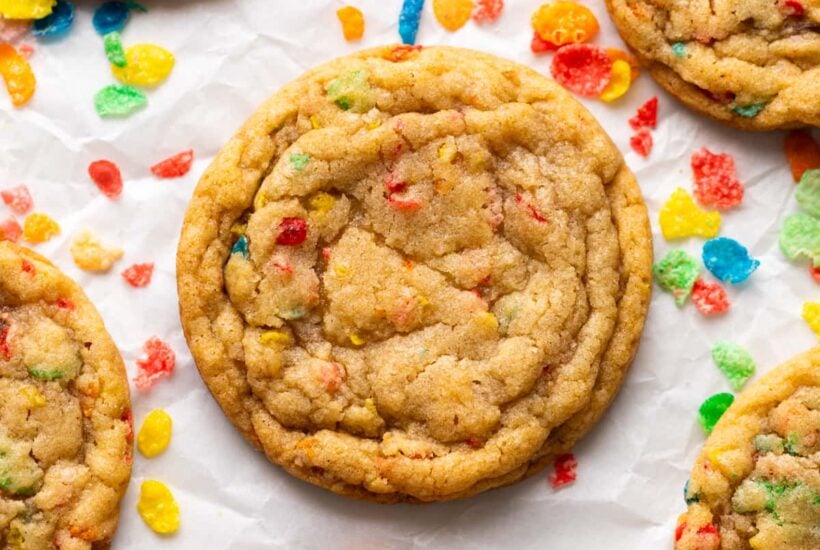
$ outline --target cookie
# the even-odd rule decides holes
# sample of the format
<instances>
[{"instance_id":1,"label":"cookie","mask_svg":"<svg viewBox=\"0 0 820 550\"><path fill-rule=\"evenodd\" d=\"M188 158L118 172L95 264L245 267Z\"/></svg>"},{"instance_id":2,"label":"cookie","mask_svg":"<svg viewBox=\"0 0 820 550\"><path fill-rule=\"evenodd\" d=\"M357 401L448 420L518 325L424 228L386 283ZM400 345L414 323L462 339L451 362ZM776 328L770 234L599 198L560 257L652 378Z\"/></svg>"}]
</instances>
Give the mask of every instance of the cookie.
<instances>
[{"instance_id":1,"label":"cookie","mask_svg":"<svg viewBox=\"0 0 820 550\"><path fill-rule=\"evenodd\" d=\"M820 346L779 366L745 389L719 420L697 460L684 493L689 510L680 517L675 537L677 550L757 549L808 550L820 548L820 389Z\"/></svg>"},{"instance_id":2,"label":"cookie","mask_svg":"<svg viewBox=\"0 0 820 550\"><path fill-rule=\"evenodd\" d=\"M479 52L445 47L388 46L365 51L324 64L288 85L263 104L215 159L198 184L184 221L177 259L181 320L199 372L222 408L247 439L293 475L341 494L383 502L443 500L468 496L533 474L592 427L614 397L638 345L650 293L651 241L646 210L637 184L613 144L589 113L556 84L524 66Z\"/></svg>"},{"instance_id":3,"label":"cookie","mask_svg":"<svg viewBox=\"0 0 820 550\"><path fill-rule=\"evenodd\" d=\"M820 125L820 5L814 0L732 0L724 2L665 2L658 0L607 0L607 7L622 37L656 81L670 93L692 109L729 125L746 130L768 130Z\"/></svg>"},{"instance_id":4,"label":"cookie","mask_svg":"<svg viewBox=\"0 0 820 550\"><path fill-rule=\"evenodd\" d=\"M132 454L132 428L128 386L123 363L99 316L80 288L44 258L8 242L0 242L0 547L18 549L72 548L83 549L108 547L117 525L119 502L129 482Z\"/></svg>"}]
</instances>

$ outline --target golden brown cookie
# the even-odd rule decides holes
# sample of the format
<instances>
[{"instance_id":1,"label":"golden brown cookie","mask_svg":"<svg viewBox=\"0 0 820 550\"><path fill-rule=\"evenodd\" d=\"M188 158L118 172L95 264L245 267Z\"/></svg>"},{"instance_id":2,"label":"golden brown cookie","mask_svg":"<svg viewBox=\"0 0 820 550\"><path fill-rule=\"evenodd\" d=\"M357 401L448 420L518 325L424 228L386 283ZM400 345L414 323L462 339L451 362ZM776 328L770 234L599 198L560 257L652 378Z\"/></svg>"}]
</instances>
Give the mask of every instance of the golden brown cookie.
<instances>
[{"instance_id":1,"label":"golden brown cookie","mask_svg":"<svg viewBox=\"0 0 820 550\"><path fill-rule=\"evenodd\" d=\"M622 37L659 84L693 110L735 127L747 130L766 130L820 125L820 3L816 0L747 0L671 2L666 0L607 0L607 7Z\"/></svg>"},{"instance_id":2,"label":"golden brown cookie","mask_svg":"<svg viewBox=\"0 0 820 550\"><path fill-rule=\"evenodd\" d=\"M45 259L26 249L0 241L0 547L20 549L88 549L107 546L117 526L119 503L129 481L132 455L132 432L128 385L122 360L93 305L87 299L80 288Z\"/></svg>"},{"instance_id":3,"label":"golden brown cookie","mask_svg":"<svg viewBox=\"0 0 820 550\"><path fill-rule=\"evenodd\" d=\"M777 367L744 390L717 423L695 464L685 492L688 509L679 519L675 537L677 550L753 549L758 550L811 550L820 548L820 348L815 348Z\"/></svg>"},{"instance_id":4,"label":"golden brown cookie","mask_svg":"<svg viewBox=\"0 0 820 550\"><path fill-rule=\"evenodd\" d=\"M339 493L386 502L441 500L462 497L513 481L541 468L553 454L566 450L594 424L614 396L637 347L650 292L651 243L646 210L636 183L613 144L587 111L557 85L526 67L487 54L454 48L391 46L364 51L320 66L283 88L259 109L217 157L198 185L185 219L178 254L178 281L183 328L200 372L224 411L250 441L292 474Z\"/></svg>"}]
</instances>

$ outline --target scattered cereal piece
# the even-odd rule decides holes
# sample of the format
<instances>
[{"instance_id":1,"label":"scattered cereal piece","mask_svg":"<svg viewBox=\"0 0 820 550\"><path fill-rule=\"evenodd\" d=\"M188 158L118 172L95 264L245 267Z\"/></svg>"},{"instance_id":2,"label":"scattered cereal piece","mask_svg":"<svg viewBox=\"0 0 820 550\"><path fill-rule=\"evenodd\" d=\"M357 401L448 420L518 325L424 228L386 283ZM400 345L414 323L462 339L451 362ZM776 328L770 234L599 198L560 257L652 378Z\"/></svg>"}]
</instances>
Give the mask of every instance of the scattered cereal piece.
<instances>
[{"instance_id":1,"label":"scattered cereal piece","mask_svg":"<svg viewBox=\"0 0 820 550\"><path fill-rule=\"evenodd\" d=\"M686 53L686 44L683 42L676 42L671 45L672 52L676 57L681 58L685 57Z\"/></svg>"},{"instance_id":2,"label":"scattered cereal piece","mask_svg":"<svg viewBox=\"0 0 820 550\"><path fill-rule=\"evenodd\" d=\"M668 252L660 261L653 266L653 273L659 285L664 290L672 293L678 306L681 306L689 295L700 273L700 267L697 260L682 250L678 249Z\"/></svg>"},{"instance_id":3,"label":"scattered cereal piece","mask_svg":"<svg viewBox=\"0 0 820 550\"><path fill-rule=\"evenodd\" d=\"M621 60L615 60L612 64L610 82L601 93L600 98L606 102L610 102L623 96L628 90L632 82L631 73L631 68L628 62Z\"/></svg>"},{"instance_id":4,"label":"scattered cereal piece","mask_svg":"<svg viewBox=\"0 0 820 550\"><path fill-rule=\"evenodd\" d=\"M812 265L813 266L809 266L809 271L811 276L816 283L820 283L820 266L816 267Z\"/></svg>"},{"instance_id":5,"label":"scattered cereal piece","mask_svg":"<svg viewBox=\"0 0 820 550\"><path fill-rule=\"evenodd\" d=\"M8 19L40 19L45 17L52 13L53 8L57 0L0 0L0 15Z\"/></svg>"},{"instance_id":6,"label":"scattered cereal piece","mask_svg":"<svg viewBox=\"0 0 820 550\"><path fill-rule=\"evenodd\" d=\"M719 209L728 209L741 203L744 193L744 187L737 178L734 160L729 154L724 153L716 154L711 152L704 147L691 156L691 165L694 175L694 194L700 203L706 205L712 205Z\"/></svg>"},{"instance_id":7,"label":"scattered cereal piece","mask_svg":"<svg viewBox=\"0 0 820 550\"><path fill-rule=\"evenodd\" d=\"M576 470L577 466L577 461L572 453L567 453L557 457L554 462L554 472L549 475L549 480L552 487L556 489L569 484L575 481L577 476Z\"/></svg>"},{"instance_id":8,"label":"scattered cereal piece","mask_svg":"<svg viewBox=\"0 0 820 550\"><path fill-rule=\"evenodd\" d=\"M802 316L803 318L818 337L820 337L820 302L804 302L802 310Z\"/></svg>"},{"instance_id":9,"label":"scattered cereal piece","mask_svg":"<svg viewBox=\"0 0 820 550\"><path fill-rule=\"evenodd\" d=\"M101 35L106 35L112 32L118 32L123 29L129 17L130 9L136 9L143 12L148 11L134 1L127 1L111 0L103 3L95 10L92 21L95 30Z\"/></svg>"},{"instance_id":10,"label":"scattered cereal piece","mask_svg":"<svg viewBox=\"0 0 820 550\"><path fill-rule=\"evenodd\" d=\"M295 217L284 217L279 225L279 232L276 239L277 244L288 246L296 246L302 244L306 238L307 234L307 223L304 219Z\"/></svg>"},{"instance_id":11,"label":"scattered cereal piece","mask_svg":"<svg viewBox=\"0 0 820 550\"><path fill-rule=\"evenodd\" d=\"M653 145L653 139L648 129L646 128L640 128L630 139L630 146L635 153L643 157L647 157L651 152Z\"/></svg>"},{"instance_id":12,"label":"scattered cereal piece","mask_svg":"<svg viewBox=\"0 0 820 550\"><path fill-rule=\"evenodd\" d=\"M15 218L10 217L5 220L0 222L0 240L7 240L13 242L17 242L22 234L23 230L22 228Z\"/></svg>"},{"instance_id":13,"label":"scattered cereal piece","mask_svg":"<svg viewBox=\"0 0 820 550\"><path fill-rule=\"evenodd\" d=\"M122 249L118 247L109 246L102 243L98 237L88 230L83 230L76 234L71 243L70 250L75 263L79 268L87 271L98 272L107 272L112 266L115 261L122 257L123 253Z\"/></svg>"},{"instance_id":14,"label":"scattered cereal piece","mask_svg":"<svg viewBox=\"0 0 820 550\"><path fill-rule=\"evenodd\" d=\"M440 24L446 29L450 31L454 31L460 28L469 20L473 10L474 4L473 0L432 0L433 13Z\"/></svg>"},{"instance_id":15,"label":"scattered cereal piece","mask_svg":"<svg viewBox=\"0 0 820 550\"><path fill-rule=\"evenodd\" d=\"M27 241L35 244L45 242L49 240L60 233L61 229L57 222L47 215L42 213L31 213L25 220L23 226L23 236Z\"/></svg>"},{"instance_id":16,"label":"scattered cereal piece","mask_svg":"<svg viewBox=\"0 0 820 550\"><path fill-rule=\"evenodd\" d=\"M787 217L784 221L779 237L780 248L788 259L794 260L801 256L807 257L816 266L820 266L820 220L804 213L798 213Z\"/></svg>"},{"instance_id":17,"label":"scattered cereal piece","mask_svg":"<svg viewBox=\"0 0 820 550\"><path fill-rule=\"evenodd\" d=\"M56 5L52 8L52 13L45 17L40 19L36 19L33 23L32 32L36 37L51 38L57 38L66 34L73 23L75 15L75 6L68 0L57 0Z\"/></svg>"},{"instance_id":18,"label":"scattered cereal piece","mask_svg":"<svg viewBox=\"0 0 820 550\"><path fill-rule=\"evenodd\" d=\"M107 59L113 65L119 67L124 67L127 62L121 39L120 33L116 31L112 31L104 36L104 47Z\"/></svg>"},{"instance_id":19,"label":"scattered cereal piece","mask_svg":"<svg viewBox=\"0 0 820 550\"><path fill-rule=\"evenodd\" d=\"M169 51L155 44L145 43L131 46L125 50L126 63L124 67L111 66L112 74L124 84L147 87L156 86L165 80L170 73L175 63L175 56Z\"/></svg>"},{"instance_id":20,"label":"scattered cereal piece","mask_svg":"<svg viewBox=\"0 0 820 550\"><path fill-rule=\"evenodd\" d=\"M629 119L629 123L632 128L637 131L643 128L649 128L653 129L657 127L658 98L654 96L648 100L637 110L636 115Z\"/></svg>"},{"instance_id":21,"label":"scattered cereal piece","mask_svg":"<svg viewBox=\"0 0 820 550\"><path fill-rule=\"evenodd\" d=\"M176 532L180 525L180 515L179 508L170 489L161 482L153 480L147 480L142 483L137 508L140 515L146 524L156 533L165 535Z\"/></svg>"},{"instance_id":22,"label":"scattered cereal piece","mask_svg":"<svg viewBox=\"0 0 820 550\"><path fill-rule=\"evenodd\" d=\"M27 103L31 98L34 93L36 85L36 79L28 62L25 58L16 51L14 47L6 43L0 43L0 74L4 78L6 87L13 105L19 107Z\"/></svg>"},{"instance_id":23,"label":"scattered cereal piece","mask_svg":"<svg viewBox=\"0 0 820 550\"><path fill-rule=\"evenodd\" d=\"M33 200L26 185L20 185L15 187L0 191L0 195L4 203L8 206L15 212L19 214L24 214L32 208L33 204Z\"/></svg>"},{"instance_id":24,"label":"scattered cereal piece","mask_svg":"<svg viewBox=\"0 0 820 550\"><path fill-rule=\"evenodd\" d=\"M341 24L345 40L350 41L355 41L361 39L363 35L365 26L364 16L360 10L353 6L344 6L335 12Z\"/></svg>"},{"instance_id":25,"label":"scattered cereal piece","mask_svg":"<svg viewBox=\"0 0 820 550\"><path fill-rule=\"evenodd\" d=\"M166 450L170 442L172 431L172 420L169 414L162 409L155 409L148 414L144 420L137 437L137 446L141 453L147 458L152 458L157 456Z\"/></svg>"},{"instance_id":26,"label":"scattered cereal piece","mask_svg":"<svg viewBox=\"0 0 820 550\"><path fill-rule=\"evenodd\" d=\"M569 90L583 96L592 97L599 96L609 83L611 78L612 60L602 48L588 44L571 44L559 49L552 59L551 74L556 81Z\"/></svg>"},{"instance_id":27,"label":"scattered cereal piece","mask_svg":"<svg viewBox=\"0 0 820 550\"><path fill-rule=\"evenodd\" d=\"M170 157L154 165L150 168L151 172L158 178L172 178L181 177L188 173L192 165L194 157L194 153L192 149L188 149Z\"/></svg>"},{"instance_id":28,"label":"scattered cereal piece","mask_svg":"<svg viewBox=\"0 0 820 550\"><path fill-rule=\"evenodd\" d=\"M807 170L803 173L796 191L796 198L798 203L807 213L816 218L820 218L820 169Z\"/></svg>"},{"instance_id":29,"label":"scattered cereal piece","mask_svg":"<svg viewBox=\"0 0 820 550\"><path fill-rule=\"evenodd\" d=\"M699 408L698 413L698 420L706 434L710 434L720 418L731 405L734 400L734 396L729 393L718 393L706 399Z\"/></svg>"},{"instance_id":30,"label":"scattered cereal piece","mask_svg":"<svg viewBox=\"0 0 820 550\"><path fill-rule=\"evenodd\" d=\"M542 4L534 13L531 19L532 26L541 38L558 46L567 44L587 42L593 38L599 31L599 24L593 13L585 6L576 2L559 0Z\"/></svg>"},{"instance_id":31,"label":"scattered cereal piece","mask_svg":"<svg viewBox=\"0 0 820 550\"><path fill-rule=\"evenodd\" d=\"M309 154L291 153L288 158L289 163L292 169L297 172L301 172L308 164L311 158Z\"/></svg>"},{"instance_id":32,"label":"scattered cereal piece","mask_svg":"<svg viewBox=\"0 0 820 550\"><path fill-rule=\"evenodd\" d=\"M147 357L138 359L136 362L138 369L138 376L134 379L135 385L139 390L146 390L152 387L160 378L170 376L175 367L175 355L172 349L164 342L156 337L152 337L144 344L143 349Z\"/></svg>"},{"instance_id":33,"label":"scattered cereal piece","mask_svg":"<svg viewBox=\"0 0 820 550\"><path fill-rule=\"evenodd\" d=\"M753 118L758 114L765 108L766 104L765 102L761 103L758 103L746 105L738 105L731 109L736 114L745 118Z\"/></svg>"},{"instance_id":34,"label":"scattered cereal piece","mask_svg":"<svg viewBox=\"0 0 820 550\"><path fill-rule=\"evenodd\" d=\"M604 48L607 54L613 62L613 63L619 60L626 62L630 68L630 80L633 81L639 76L640 70L640 66L636 58L631 54L623 50L615 48Z\"/></svg>"},{"instance_id":35,"label":"scattered cereal piece","mask_svg":"<svg viewBox=\"0 0 820 550\"><path fill-rule=\"evenodd\" d=\"M757 268L761 264L758 260L751 258L747 249L732 238L719 237L707 241L703 247L702 257L704 264L711 273L721 281L737 284L746 280Z\"/></svg>"},{"instance_id":36,"label":"scattered cereal piece","mask_svg":"<svg viewBox=\"0 0 820 550\"><path fill-rule=\"evenodd\" d=\"M475 9L472 15L473 20L478 24L491 23L497 21L500 16L504 6L504 0L477 0Z\"/></svg>"},{"instance_id":37,"label":"scattered cereal piece","mask_svg":"<svg viewBox=\"0 0 820 550\"><path fill-rule=\"evenodd\" d=\"M696 236L709 238L717 236L721 223L721 215L717 212L708 212L698 208L691 196L683 188L677 188L672 194L660 211L659 220L662 233L666 240Z\"/></svg>"},{"instance_id":38,"label":"scattered cereal piece","mask_svg":"<svg viewBox=\"0 0 820 550\"><path fill-rule=\"evenodd\" d=\"M122 191L123 185L121 174L117 165L110 161L106 160L98 160L91 163L88 168L88 173L90 177L104 195L113 199L119 197Z\"/></svg>"},{"instance_id":39,"label":"scattered cereal piece","mask_svg":"<svg viewBox=\"0 0 820 550\"><path fill-rule=\"evenodd\" d=\"M538 34L537 31L533 31L533 37L531 41L530 48L533 53L538 54L556 50L558 47L551 43L542 39Z\"/></svg>"},{"instance_id":40,"label":"scattered cereal piece","mask_svg":"<svg viewBox=\"0 0 820 550\"><path fill-rule=\"evenodd\" d=\"M154 269L154 263L137 263L139 264L134 264L122 272L121 275L128 284L135 288L143 288L148 286L151 281Z\"/></svg>"},{"instance_id":41,"label":"scattered cereal piece","mask_svg":"<svg viewBox=\"0 0 820 550\"><path fill-rule=\"evenodd\" d=\"M746 349L739 345L724 340L720 340L715 343L711 353L713 360L718 368L727 378L734 391L739 391L755 372L755 363L752 357Z\"/></svg>"},{"instance_id":42,"label":"scattered cereal piece","mask_svg":"<svg viewBox=\"0 0 820 550\"><path fill-rule=\"evenodd\" d=\"M340 108L344 110L350 110L357 113L364 113L370 110L376 104L372 96L372 92L368 78L368 73L363 70L355 70L341 75L329 83L326 90L328 98Z\"/></svg>"},{"instance_id":43,"label":"scattered cereal piece","mask_svg":"<svg viewBox=\"0 0 820 550\"><path fill-rule=\"evenodd\" d=\"M700 313L704 315L710 315L724 313L730 308L730 303L725 289L717 282L708 282L699 277L692 288L691 297L693 302Z\"/></svg>"},{"instance_id":44,"label":"scattered cereal piece","mask_svg":"<svg viewBox=\"0 0 820 550\"><path fill-rule=\"evenodd\" d=\"M805 170L820 168L820 144L815 140L810 132L806 130L793 130L786 137L784 141L784 150L795 182L799 182Z\"/></svg>"},{"instance_id":45,"label":"scattered cereal piece","mask_svg":"<svg viewBox=\"0 0 820 550\"><path fill-rule=\"evenodd\" d=\"M106 117L128 116L134 112L147 104L147 97L140 91L130 86L124 85L108 85L96 93L94 97L95 108L100 117Z\"/></svg>"},{"instance_id":46,"label":"scattered cereal piece","mask_svg":"<svg viewBox=\"0 0 820 550\"><path fill-rule=\"evenodd\" d=\"M413 45L415 42L419 26L424 0L403 0L402 7L399 17L399 34L404 44Z\"/></svg>"}]
</instances>

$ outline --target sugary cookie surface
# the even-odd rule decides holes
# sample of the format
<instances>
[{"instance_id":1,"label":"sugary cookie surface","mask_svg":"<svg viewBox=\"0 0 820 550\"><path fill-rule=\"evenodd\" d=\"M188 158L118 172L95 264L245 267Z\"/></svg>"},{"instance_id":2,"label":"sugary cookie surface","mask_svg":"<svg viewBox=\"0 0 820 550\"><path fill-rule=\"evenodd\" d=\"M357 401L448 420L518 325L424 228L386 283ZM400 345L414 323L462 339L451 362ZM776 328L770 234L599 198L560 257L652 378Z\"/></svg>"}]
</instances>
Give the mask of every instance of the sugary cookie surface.
<instances>
[{"instance_id":1,"label":"sugary cookie surface","mask_svg":"<svg viewBox=\"0 0 820 550\"><path fill-rule=\"evenodd\" d=\"M676 539L677 550L702 549L775 549L806 550L820 547L820 373L820 347L776 369L742 393L712 433L686 487L686 499L690 509L680 518Z\"/></svg>"},{"instance_id":2,"label":"sugary cookie surface","mask_svg":"<svg viewBox=\"0 0 820 550\"><path fill-rule=\"evenodd\" d=\"M127 483L131 467L131 434L128 390L122 363L95 310L76 286L52 266L31 252L7 243L0 243L0 547L16 549L91 548L110 540L116 527L119 501Z\"/></svg>"},{"instance_id":3,"label":"sugary cookie surface","mask_svg":"<svg viewBox=\"0 0 820 550\"><path fill-rule=\"evenodd\" d=\"M715 2L702 0L687 2L663 0L607 0L608 8L621 34L638 55L658 82L689 106L723 122L747 129L764 130L778 128L820 125L820 4L815 0L734 0Z\"/></svg>"},{"instance_id":4,"label":"sugary cookie surface","mask_svg":"<svg viewBox=\"0 0 820 550\"><path fill-rule=\"evenodd\" d=\"M463 50L398 46L366 51L317 68L270 98L226 147L200 182L186 219L177 263L183 323L197 366L220 404L247 437L293 474L338 492L382 500L435 500L467 495L521 478L532 462L541 459L548 436L587 405L591 408L566 428L562 441L571 443L592 425L616 391L640 334L649 290L650 253L645 210L633 180L616 149L588 114L561 89L526 68L483 54ZM624 258L625 238L636 251Z\"/></svg>"}]
</instances>

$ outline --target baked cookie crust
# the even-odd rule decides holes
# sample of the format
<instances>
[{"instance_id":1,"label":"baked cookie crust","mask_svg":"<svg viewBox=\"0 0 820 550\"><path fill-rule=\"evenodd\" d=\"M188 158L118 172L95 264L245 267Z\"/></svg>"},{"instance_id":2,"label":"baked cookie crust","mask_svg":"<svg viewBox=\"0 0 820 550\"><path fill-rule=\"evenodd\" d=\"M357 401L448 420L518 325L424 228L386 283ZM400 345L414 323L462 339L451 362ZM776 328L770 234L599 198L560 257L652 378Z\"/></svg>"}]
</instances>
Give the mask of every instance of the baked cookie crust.
<instances>
[{"instance_id":1,"label":"baked cookie crust","mask_svg":"<svg viewBox=\"0 0 820 550\"><path fill-rule=\"evenodd\" d=\"M117 525L119 504L130 478L132 455L132 426L128 384L121 357L97 312L80 288L47 260L29 250L7 242L0 242L0 547L18 549L87 549L108 547Z\"/></svg>"},{"instance_id":2,"label":"baked cookie crust","mask_svg":"<svg viewBox=\"0 0 820 550\"><path fill-rule=\"evenodd\" d=\"M524 66L476 51L444 47L386 46L337 59L308 72L266 101L222 150L201 179L185 217L177 259L181 320L200 374L229 418L256 447L295 476L342 494L384 502L441 500L465 497L539 471L556 453L565 451L596 422L614 396L637 348L651 289L651 238L646 210L637 185L616 148L589 113L556 84Z\"/></svg>"},{"instance_id":3,"label":"baked cookie crust","mask_svg":"<svg viewBox=\"0 0 820 550\"><path fill-rule=\"evenodd\" d=\"M673 2L665 0L607 0L607 7L622 37L657 82L691 109L731 126L745 130L768 130L820 126L820 4L815 0L801 0L793 2L769 0L752 0Z\"/></svg>"}]
</instances>

